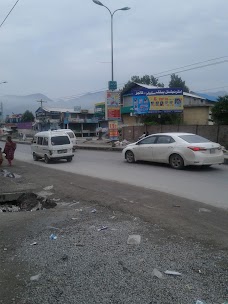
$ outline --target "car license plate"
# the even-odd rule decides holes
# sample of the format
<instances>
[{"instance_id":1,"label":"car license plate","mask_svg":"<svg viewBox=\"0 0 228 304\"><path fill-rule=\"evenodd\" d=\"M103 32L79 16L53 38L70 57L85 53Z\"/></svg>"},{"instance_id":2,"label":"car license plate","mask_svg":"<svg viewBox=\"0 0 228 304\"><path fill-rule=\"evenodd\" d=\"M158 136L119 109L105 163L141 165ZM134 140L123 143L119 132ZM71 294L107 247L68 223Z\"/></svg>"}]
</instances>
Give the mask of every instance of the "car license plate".
<instances>
[{"instance_id":1,"label":"car license plate","mask_svg":"<svg viewBox=\"0 0 228 304\"><path fill-rule=\"evenodd\" d=\"M210 148L210 154L215 154L216 148L212 148L211 150Z\"/></svg>"},{"instance_id":2,"label":"car license plate","mask_svg":"<svg viewBox=\"0 0 228 304\"><path fill-rule=\"evenodd\" d=\"M60 154L65 153L67 153L67 150L58 150L59 155Z\"/></svg>"}]
</instances>

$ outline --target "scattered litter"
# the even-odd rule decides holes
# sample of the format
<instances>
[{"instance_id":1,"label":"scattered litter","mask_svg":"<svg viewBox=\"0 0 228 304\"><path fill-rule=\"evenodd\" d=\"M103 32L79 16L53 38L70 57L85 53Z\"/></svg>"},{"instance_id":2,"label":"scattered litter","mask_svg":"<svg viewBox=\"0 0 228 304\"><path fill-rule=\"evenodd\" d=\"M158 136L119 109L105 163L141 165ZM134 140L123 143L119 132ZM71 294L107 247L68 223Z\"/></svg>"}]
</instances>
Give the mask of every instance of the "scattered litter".
<instances>
[{"instance_id":1,"label":"scattered litter","mask_svg":"<svg viewBox=\"0 0 228 304\"><path fill-rule=\"evenodd\" d=\"M173 205L173 207L180 207L180 205Z\"/></svg>"},{"instance_id":2,"label":"scattered litter","mask_svg":"<svg viewBox=\"0 0 228 304\"><path fill-rule=\"evenodd\" d=\"M110 219L115 219L115 216L111 216Z\"/></svg>"},{"instance_id":3,"label":"scattered litter","mask_svg":"<svg viewBox=\"0 0 228 304\"><path fill-rule=\"evenodd\" d=\"M178 272L174 271L170 271L168 270L164 272L165 274L170 275L177 276L181 276L182 274Z\"/></svg>"},{"instance_id":4,"label":"scattered litter","mask_svg":"<svg viewBox=\"0 0 228 304\"><path fill-rule=\"evenodd\" d=\"M53 189L53 185L49 186L47 186L42 189L46 191Z\"/></svg>"},{"instance_id":5,"label":"scattered litter","mask_svg":"<svg viewBox=\"0 0 228 304\"><path fill-rule=\"evenodd\" d=\"M77 218L72 218L72 220L77 220Z\"/></svg>"},{"instance_id":6,"label":"scattered litter","mask_svg":"<svg viewBox=\"0 0 228 304\"><path fill-rule=\"evenodd\" d=\"M74 200L73 199L73 203L78 204L81 202Z\"/></svg>"},{"instance_id":7,"label":"scattered litter","mask_svg":"<svg viewBox=\"0 0 228 304\"><path fill-rule=\"evenodd\" d=\"M128 202L133 203L135 202L132 200Z\"/></svg>"},{"instance_id":8,"label":"scattered litter","mask_svg":"<svg viewBox=\"0 0 228 304\"><path fill-rule=\"evenodd\" d=\"M17 174L10 172L9 171L5 169L1 169L0 172L0 176L11 178L21 178L21 176Z\"/></svg>"},{"instance_id":9,"label":"scattered litter","mask_svg":"<svg viewBox=\"0 0 228 304\"><path fill-rule=\"evenodd\" d=\"M52 200L56 202L60 201L60 198L53 198Z\"/></svg>"},{"instance_id":10,"label":"scattered litter","mask_svg":"<svg viewBox=\"0 0 228 304\"><path fill-rule=\"evenodd\" d=\"M202 274L202 271L200 270L197 271L199 272L197 273Z\"/></svg>"},{"instance_id":11,"label":"scattered litter","mask_svg":"<svg viewBox=\"0 0 228 304\"><path fill-rule=\"evenodd\" d=\"M80 243L76 243L75 246L80 247L84 247L85 245Z\"/></svg>"},{"instance_id":12,"label":"scattered litter","mask_svg":"<svg viewBox=\"0 0 228 304\"><path fill-rule=\"evenodd\" d=\"M54 234L51 234L50 237L51 240L56 240L57 238L58 237Z\"/></svg>"},{"instance_id":13,"label":"scattered litter","mask_svg":"<svg viewBox=\"0 0 228 304\"><path fill-rule=\"evenodd\" d=\"M54 194L54 193L46 191L41 191L37 193L36 193L39 197L46 198L48 196L50 196Z\"/></svg>"},{"instance_id":14,"label":"scattered litter","mask_svg":"<svg viewBox=\"0 0 228 304\"><path fill-rule=\"evenodd\" d=\"M187 284L186 286L189 290L193 290L194 289L192 285Z\"/></svg>"},{"instance_id":15,"label":"scattered litter","mask_svg":"<svg viewBox=\"0 0 228 304\"><path fill-rule=\"evenodd\" d=\"M94 209L90 212L92 213L96 213L97 211L98 210Z\"/></svg>"},{"instance_id":16,"label":"scattered litter","mask_svg":"<svg viewBox=\"0 0 228 304\"><path fill-rule=\"evenodd\" d=\"M38 281L40 279L41 275L42 274L37 274L39 275L31 276L30 279L32 281Z\"/></svg>"},{"instance_id":17,"label":"scattered litter","mask_svg":"<svg viewBox=\"0 0 228 304\"><path fill-rule=\"evenodd\" d=\"M106 226L102 226L102 227L98 229L98 231L107 230L109 228Z\"/></svg>"},{"instance_id":18,"label":"scattered litter","mask_svg":"<svg viewBox=\"0 0 228 304\"><path fill-rule=\"evenodd\" d=\"M199 208L199 212L211 212L211 210L204 208Z\"/></svg>"},{"instance_id":19,"label":"scattered litter","mask_svg":"<svg viewBox=\"0 0 228 304\"><path fill-rule=\"evenodd\" d=\"M34 242L30 244L31 246L36 245L37 245L37 242Z\"/></svg>"},{"instance_id":20,"label":"scattered litter","mask_svg":"<svg viewBox=\"0 0 228 304\"><path fill-rule=\"evenodd\" d=\"M196 304L205 304L207 303L200 300L198 300L197 299Z\"/></svg>"},{"instance_id":21,"label":"scattered litter","mask_svg":"<svg viewBox=\"0 0 228 304\"><path fill-rule=\"evenodd\" d=\"M7 251L7 248L4 248L4 251Z\"/></svg>"},{"instance_id":22,"label":"scattered litter","mask_svg":"<svg viewBox=\"0 0 228 304\"><path fill-rule=\"evenodd\" d=\"M61 259L64 261L68 260L68 255L64 254Z\"/></svg>"},{"instance_id":23,"label":"scattered litter","mask_svg":"<svg viewBox=\"0 0 228 304\"><path fill-rule=\"evenodd\" d=\"M158 270L156 268L152 270L154 271L152 272L153 276L155 276L160 279L163 277L162 273Z\"/></svg>"},{"instance_id":24,"label":"scattered litter","mask_svg":"<svg viewBox=\"0 0 228 304\"><path fill-rule=\"evenodd\" d=\"M82 212L84 210L82 209L75 209L75 211Z\"/></svg>"},{"instance_id":25,"label":"scattered litter","mask_svg":"<svg viewBox=\"0 0 228 304\"><path fill-rule=\"evenodd\" d=\"M139 235L129 235L127 242L128 245L137 245L141 243L141 236Z\"/></svg>"},{"instance_id":26,"label":"scattered litter","mask_svg":"<svg viewBox=\"0 0 228 304\"><path fill-rule=\"evenodd\" d=\"M53 226L49 226L46 228L57 230L61 230L61 229Z\"/></svg>"}]
</instances>

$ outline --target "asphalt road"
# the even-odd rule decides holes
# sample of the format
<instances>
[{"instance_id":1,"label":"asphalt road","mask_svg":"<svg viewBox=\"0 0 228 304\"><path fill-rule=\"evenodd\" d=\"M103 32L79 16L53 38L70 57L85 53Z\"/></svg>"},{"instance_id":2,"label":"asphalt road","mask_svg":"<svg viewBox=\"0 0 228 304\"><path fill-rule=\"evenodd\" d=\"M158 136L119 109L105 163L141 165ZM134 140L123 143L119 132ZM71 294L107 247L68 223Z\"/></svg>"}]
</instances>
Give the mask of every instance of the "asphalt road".
<instances>
[{"instance_id":1,"label":"asphalt road","mask_svg":"<svg viewBox=\"0 0 228 304\"><path fill-rule=\"evenodd\" d=\"M78 150L75 154L74 160L70 163L65 162L65 160L59 162L48 164L48 165L41 161L35 163L32 158L30 150L30 146L18 144L15 157L16 159L43 166L74 173L125 183L173 194L182 197L194 200L218 207L228 209L228 197L227 193L228 179L228 165L213 166L212 168L203 169L196 167L188 168L181 171L175 170L166 165L143 163L129 164L124 161L121 153L117 152L90 151L84 150Z\"/></svg>"}]
</instances>

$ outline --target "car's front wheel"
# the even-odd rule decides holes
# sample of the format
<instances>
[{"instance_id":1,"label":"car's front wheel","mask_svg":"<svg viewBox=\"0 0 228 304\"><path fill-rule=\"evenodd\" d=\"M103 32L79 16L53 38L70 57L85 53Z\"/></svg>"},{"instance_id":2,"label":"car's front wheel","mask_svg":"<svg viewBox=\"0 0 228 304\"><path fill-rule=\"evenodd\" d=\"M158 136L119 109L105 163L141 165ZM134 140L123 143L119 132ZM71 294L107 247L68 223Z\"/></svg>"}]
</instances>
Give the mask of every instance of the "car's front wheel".
<instances>
[{"instance_id":1,"label":"car's front wheel","mask_svg":"<svg viewBox=\"0 0 228 304\"><path fill-rule=\"evenodd\" d=\"M50 161L50 160L46 154L44 156L44 160L47 165Z\"/></svg>"},{"instance_id":2,"label":"car's front wheel","mask_svg":"<svg viewBox=\"0 0 228 304\"><path fill-rule=\"evenodd\" d=\"M182 157L178 154L173 154L170 156L170 160L169 162L171 167L178 170L183 169L184 165L184 161Z\"/></svg>"},{"instance_id":3,"label":"car's front wheel","mask_svg":"<svg viewBox=\"0 0 228 304\"><path fill-rule=\"evenodd\" d=\"M128 163L134 163L135 161L134 153L132 151L128 150L127 152L126 150L125 157Z\"/></svg>"},{"instance_id":4,"label":"car's front wheel","mask_svg":"<svg viewBox=\"0 0 228 304\"><path fill-rule=\"evenodd\" d=\"M67 157L67 162L71 162L72 161L72 157Z\"/></svg>"}]
</instances>

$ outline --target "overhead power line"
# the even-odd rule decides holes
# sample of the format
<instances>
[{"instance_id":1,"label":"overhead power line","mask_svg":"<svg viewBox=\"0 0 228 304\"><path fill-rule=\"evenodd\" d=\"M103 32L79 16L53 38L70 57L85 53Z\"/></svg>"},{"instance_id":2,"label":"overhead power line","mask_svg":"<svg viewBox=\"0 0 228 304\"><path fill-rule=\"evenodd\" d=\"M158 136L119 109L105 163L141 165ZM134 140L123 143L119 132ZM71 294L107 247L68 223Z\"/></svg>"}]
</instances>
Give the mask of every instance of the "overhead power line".
<instances>
[{"instance_id":1,"label":"overhead power line","mask_svg":"<svg viewBox=\"0 0 228 304\"><path fill-rule=\"evenodd\" d=\"M219 64L228 62L228 60L224 60L222 61L213 63L205 65L195 67L183 70L178 71L175 73L182 73L188 71L202 68L210 66L217 65ZM156 78L159 78L172 75L174 73L169 73L167 74L161 75Z\"/></svg>"},{"instance_id":2,"label":"overhead power line","mask_svg":"<svg viewBox=\"0 0 228 304\"><path fill-rule=\"evenodd\" d=\"M199 62L187 65L181 67L168 70L154 74L154 76L168 72L174 71L184 68L192 66L197 65L204 63L213 61L221 59L228 58L228 56L221 56L223 57L219 57L211 59L204 61Z\"/></svg>"},{"instance_id":3,"label":"overhead power line","mask_svg":"<svg viewBox=\"0 0 228 304\"><path fill-rule=\"evenodd\" d=\"M16 1L16 2L7 15L0 25L0 29L1 28L3 24L4 24L6 20L9 16L19 1L19 0Z\"/></svg>"}]
</instances>

